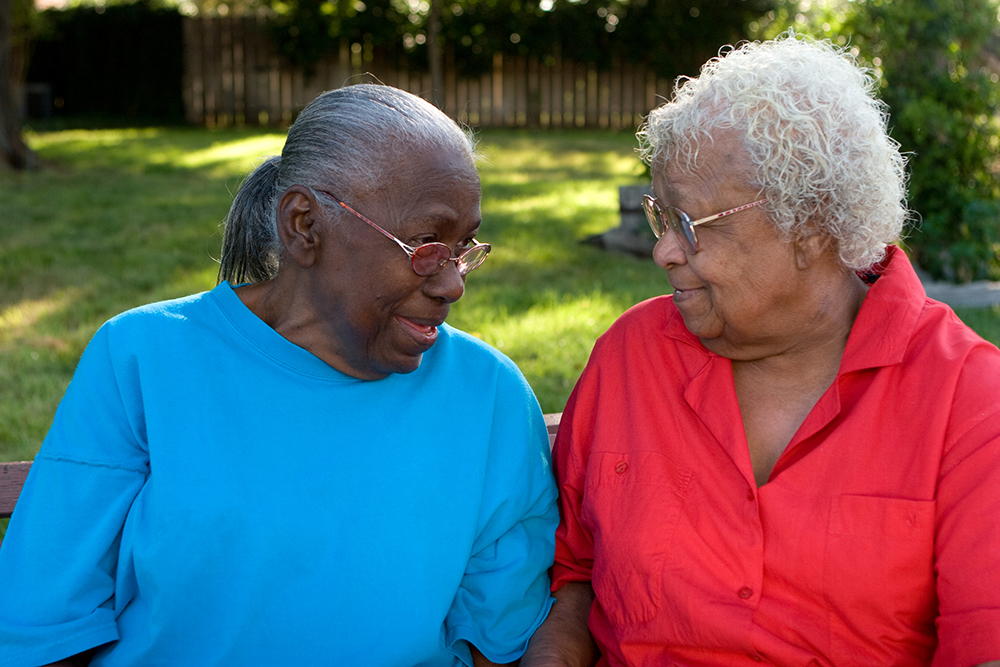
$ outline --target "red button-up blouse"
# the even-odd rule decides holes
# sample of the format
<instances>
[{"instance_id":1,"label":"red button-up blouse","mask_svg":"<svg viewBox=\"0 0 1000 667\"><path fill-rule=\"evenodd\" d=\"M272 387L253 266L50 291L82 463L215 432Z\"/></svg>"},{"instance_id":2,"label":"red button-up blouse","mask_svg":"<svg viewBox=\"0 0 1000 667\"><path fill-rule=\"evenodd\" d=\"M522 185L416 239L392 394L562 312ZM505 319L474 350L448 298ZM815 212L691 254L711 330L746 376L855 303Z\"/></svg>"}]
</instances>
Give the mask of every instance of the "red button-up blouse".
<instances>
[{"instance_id":1,"label":"red button-up blouse","mask_svg":"<svg viewBox=\"0 0 1000 667\"><path fill-rule=\"evenodd\" d=\"M891 247L882 275L870 290L850 335L838 377L813 409L775 466L768 483L757 490L728 360L709 353L686 329L669 296L653 299L630 309L600 340L566 408L555 447L563 517L558 533L553 591L570 581L591 581L596 595L589 626L603 654L601 665L828 665L839 667L886 665L968 666L1000 657L1000 352L968 330L946 306L927 299L904 253Z\"/></svg>"}]
</instances>

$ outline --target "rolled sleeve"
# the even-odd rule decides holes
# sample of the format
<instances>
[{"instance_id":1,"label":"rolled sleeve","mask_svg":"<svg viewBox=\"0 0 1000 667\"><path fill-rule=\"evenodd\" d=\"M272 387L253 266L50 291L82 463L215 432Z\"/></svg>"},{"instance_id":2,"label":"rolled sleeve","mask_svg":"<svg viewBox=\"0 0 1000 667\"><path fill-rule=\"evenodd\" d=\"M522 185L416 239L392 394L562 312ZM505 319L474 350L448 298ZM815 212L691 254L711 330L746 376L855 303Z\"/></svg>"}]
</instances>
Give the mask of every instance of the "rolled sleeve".
<instances>
[{"instance_id":1,"label":"rolled sleeve","mask_svg":"<svg viewBox=\"0 0 1000 667\"><path fill-rule=\"evenodd\" d=\"M472 664L467 642L472 644L491 661L501 663L517 660L523 653L532 634L545 618L553 602L549 594L548 570L553 562L555 528L558 522L555 485L552 473L547 433L538 403L518 372L512 375L516 386L500 392L492 427L490 451L479 521L479 530L467 568L446 620L446 643L449 649L467 664Z\"/></svg>"},{"instance_id":2,"label":"rolled sleeve","mask_svg":"<svg viewBox=\"0 0 1000 667\"><path fill-rule=\"evenodd\" d=\"M459 645L463 639L473 644L491 661L499 663L513 662L522 655L531 636L546 616L554 600L549 596L548 565L552 562L553 544L551 535L558 518L557 506L552 501L542 514L525 518L499 539L472 557L447 621L447 644L454 653L471 664L466 656L467 648Z\"/></svg>"}]
</instances>

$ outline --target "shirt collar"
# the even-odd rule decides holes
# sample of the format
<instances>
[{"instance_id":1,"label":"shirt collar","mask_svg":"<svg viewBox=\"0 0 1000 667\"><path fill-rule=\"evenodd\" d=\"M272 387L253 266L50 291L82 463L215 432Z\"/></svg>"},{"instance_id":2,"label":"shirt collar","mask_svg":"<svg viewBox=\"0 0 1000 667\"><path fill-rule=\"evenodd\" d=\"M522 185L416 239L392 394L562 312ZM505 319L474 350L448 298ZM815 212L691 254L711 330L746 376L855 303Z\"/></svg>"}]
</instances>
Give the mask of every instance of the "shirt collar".
<instances>
[{"instance_id":1,"label":"shirt collar","mask_svg":"<svg viewBox=\"0 0 1000 667\"><path fill-rule=\"evenodd\" d=\"M872 270L879 276L870 287L849 336L841 365L841 373L896 364L902 360L926 299L926 293L907 256L897 246L887 246L885 259Z\"/></svg>"}]
</instances>

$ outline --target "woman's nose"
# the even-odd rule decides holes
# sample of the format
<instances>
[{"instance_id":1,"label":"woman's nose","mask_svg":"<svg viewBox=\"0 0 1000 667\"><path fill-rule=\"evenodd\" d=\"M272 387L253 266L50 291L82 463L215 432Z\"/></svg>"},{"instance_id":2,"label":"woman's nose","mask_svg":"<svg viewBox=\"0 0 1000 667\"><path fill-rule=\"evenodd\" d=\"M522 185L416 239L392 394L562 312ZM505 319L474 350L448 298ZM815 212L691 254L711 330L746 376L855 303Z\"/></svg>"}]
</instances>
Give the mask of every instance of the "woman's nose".
<instances>
[{"instance_id":1,"label":"woman's nose","mask_svg":"<svg viewBox=\"0 0 1000 667\"><path fill-rule=\"evenodd\" d=\"M445 303L452 303L457 301L463 296L465 288L465 277L460 274L455 261L447 261L439 272L429 277L425 284L425 289L427 293L434 297L442 299Z\"/></svg>"},{"instance_id":2,"label":"woman's nose","mask_svg":"<svg viewBox=\"0 0 1000 667\"><path fill-rule=\"evenodd\" d=\"M658 240L654 247L652 255L655 262L660 267L665 269L672 265L685 264L687 260L687 255L679 243L675 232L669 227L665 232Z\"/></svg>"}]
</instances>

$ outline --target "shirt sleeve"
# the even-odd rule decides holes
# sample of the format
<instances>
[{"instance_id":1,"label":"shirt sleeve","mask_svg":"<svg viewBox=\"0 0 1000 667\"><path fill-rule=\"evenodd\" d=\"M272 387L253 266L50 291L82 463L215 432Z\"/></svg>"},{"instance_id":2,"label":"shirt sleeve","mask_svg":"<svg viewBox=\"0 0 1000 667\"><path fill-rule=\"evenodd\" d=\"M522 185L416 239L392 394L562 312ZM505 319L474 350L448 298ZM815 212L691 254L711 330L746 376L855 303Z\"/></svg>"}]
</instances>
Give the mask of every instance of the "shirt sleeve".
<instances>
[{"instance_id":1,"label":"shirt sleeve","mask_svg":"<svg viewBox=\"0 0 1000 667\"><path fill-rule=\"evenodd\" d=\"M40 452L34 462L10 522L0 555L0 572L5 582L0 588L0 665L37 665L52 662L117 639L115 592L119 541L127 513L148 472L148 457L136 427L136 416L119 388L128 364L115 368L107 324L88 345Z\"/></svg>"},{"instance_id":2,"label":"shirt sleeve","mask_svg":"<svg viewBox=\"0 0 1000 667\"><path fill-rule=\"evenodd\" d=\"M957 392L952 412L966 419L953 443L947 443L940 471L936 503L937 512L936 561L938 600L938 645L933 666L972 665L1000 658L1000 559L1000 523L996 519L1000 514L1000 405L995 402L1000 393L1000 373L993 350L994 364L987 358L982 364L972 357L966 363L963 381L966 390Z\"/></svg>"},{"instance_id":3,"label":"shirt sleeve","mask_svg":"<svg viewBox=\"0 0 1000 667\"><path fill-rule=\"evenodd\" d=\"M523 653L532 634L545 618L554 600L550 597L548 571L553 559L554 533L558 518L555 487L552 475L547 431L536 399L520 373L515 371L511 376L517 386L504 388L502 377L494 411L479 528L468 565L446 620L446 643L450 650L468 665L472 664L468 643L472 644L491 661L501 664L517 660Z\"/></svg>"}]
</instances>

